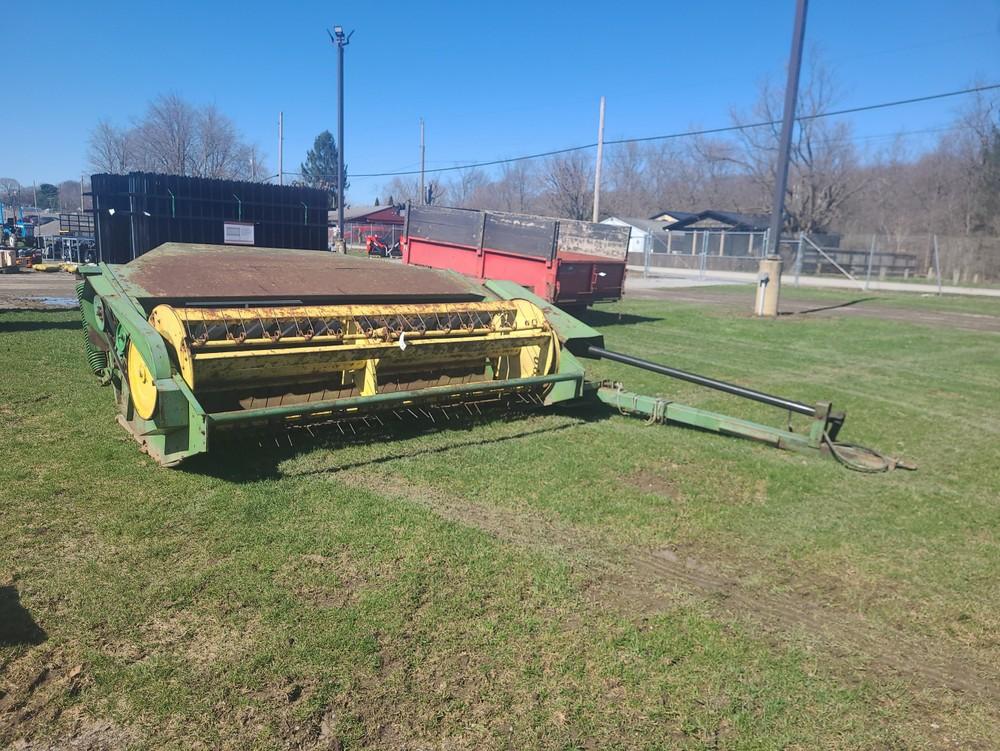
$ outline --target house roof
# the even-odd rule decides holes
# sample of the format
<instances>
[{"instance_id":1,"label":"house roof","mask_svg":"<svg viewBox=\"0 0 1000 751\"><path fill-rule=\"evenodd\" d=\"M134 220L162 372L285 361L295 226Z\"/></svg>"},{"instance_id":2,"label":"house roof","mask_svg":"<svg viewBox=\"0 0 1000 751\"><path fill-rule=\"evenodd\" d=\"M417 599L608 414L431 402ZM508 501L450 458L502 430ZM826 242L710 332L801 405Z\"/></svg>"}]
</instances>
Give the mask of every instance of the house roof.
<instances>
[{"instance_id":1,"label":"house roof","mask_svg":"<svg viewBox=\"0 0 1000 751\"><path fill-rule=\"evenodd\" d=\"M345 207L344 212L344 222L362 220L371 215L389 210L397 217L399 213L395 206L389 205L369 206L353 206ZM338 212L332 209L328 214L329 221L335 223L338 219Z\"/></svg>"},{"instance_id":2,"label":"house roof","mask_svg":"<svg viewBox=\"0 0 1000 751\"><path fill-rule=\"evenodd\" d=\"M657 221L650 219L627 217L613 217L620 221L639 229L648 232L664 232L669 224L662 221Z\"/></svg>"},{"instance_id":3,"label":"house roof","mask_svg":"<svg viewBox=\"0 0 1000 751\"><path fill-rule=\"evenodd\" d=\"M769 225L769 219L768 215L745 214L733 212L713 210L709 209L679 220L672 224L668 225L670 229L681 229L704 220L709 219L728 225L731 229L739 231L762 231L767 229Z\"/></svg>"},{"instance_id":4,"label":"house roof","mask_svg":"<svg viewBox=\"0 0 1000 751\"><path fill-rule=\"evenodd\" d=\"M678 221L697 216L697 213L685 211L661 210L649 218L654 221L658 217L668 215Z\"/></svg>"}]
</instances>

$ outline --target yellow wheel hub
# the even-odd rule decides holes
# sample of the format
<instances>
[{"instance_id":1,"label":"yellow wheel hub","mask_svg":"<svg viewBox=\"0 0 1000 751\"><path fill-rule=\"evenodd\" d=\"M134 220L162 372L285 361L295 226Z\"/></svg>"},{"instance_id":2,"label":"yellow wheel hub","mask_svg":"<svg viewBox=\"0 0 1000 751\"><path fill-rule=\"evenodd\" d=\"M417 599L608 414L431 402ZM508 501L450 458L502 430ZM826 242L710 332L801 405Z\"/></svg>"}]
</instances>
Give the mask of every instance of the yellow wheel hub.
<instances>
[{"instance_id":1,"label":"yellow wheel hub","mask_svg":"<svg viewBox=\"0 0 1000 751\"><path fill-rule=\"evenodd\" d=\"M144 419L150 419L155 412L157 397L157 391L153 375L149 370L145 361L131 340L127 352L127 372L129 388L136 413Z\"/></svg>"}]
</instances>

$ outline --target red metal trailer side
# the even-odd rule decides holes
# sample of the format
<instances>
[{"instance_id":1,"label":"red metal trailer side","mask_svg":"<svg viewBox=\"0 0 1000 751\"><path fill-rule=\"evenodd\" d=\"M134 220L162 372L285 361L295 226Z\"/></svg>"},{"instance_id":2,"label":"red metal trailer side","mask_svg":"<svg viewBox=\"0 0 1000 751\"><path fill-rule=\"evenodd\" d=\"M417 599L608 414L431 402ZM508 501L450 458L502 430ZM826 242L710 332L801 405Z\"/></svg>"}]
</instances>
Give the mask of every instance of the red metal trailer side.
<instances>
[{"instance_id":1,"label":"red metal trailer side","mask_svg":"<svg viewBox=\"0 0 1000 751\"><path fill-rule=\"evenodd\" d=\"M408 210L402 245L404 263L452 270L479 279L497 279L513 281L526 287L550 302L565 306L586 306L595 302L621 299L630 228L535 216L427 206L410 206Z\"/></svg>"}]
</instances>

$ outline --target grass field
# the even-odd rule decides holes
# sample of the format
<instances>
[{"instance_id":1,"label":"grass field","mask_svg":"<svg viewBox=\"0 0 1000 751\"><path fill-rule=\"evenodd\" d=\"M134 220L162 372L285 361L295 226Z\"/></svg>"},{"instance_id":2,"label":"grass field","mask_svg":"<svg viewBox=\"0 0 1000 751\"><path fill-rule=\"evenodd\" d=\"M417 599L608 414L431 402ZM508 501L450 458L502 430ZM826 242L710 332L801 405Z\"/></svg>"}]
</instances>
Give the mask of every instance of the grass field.
<instances>
[{"instance_id":1,"label":"grass field","mask_svg":"<svg viewBox=\"0 0 1000 751\"><path fill-rule=\"evenodd\" d=\"M849 472L832 461L591 409L551 411L434 431L416 426L346 444L339 434L237 442L179 470L157 469L116 424L112 396L88 374L76 312L0 313L0 744L24 748L300 748L473 749L488 748L879 749L996 748L1000 732L1000 422L995 413L1000 384L1000 336L868 318L796 317L766 323L708 306L634 300L592 315L611 347L808 401L829 399L849 413L842 437L910 458L920 470L872 476ZM612 364L597 363L593 374L706 407L780 424L783 414ZM976 312L1000 316L1000 301L975 300ZM954 303L909 297L920 309Z\"/></svg>"}]
</instances>

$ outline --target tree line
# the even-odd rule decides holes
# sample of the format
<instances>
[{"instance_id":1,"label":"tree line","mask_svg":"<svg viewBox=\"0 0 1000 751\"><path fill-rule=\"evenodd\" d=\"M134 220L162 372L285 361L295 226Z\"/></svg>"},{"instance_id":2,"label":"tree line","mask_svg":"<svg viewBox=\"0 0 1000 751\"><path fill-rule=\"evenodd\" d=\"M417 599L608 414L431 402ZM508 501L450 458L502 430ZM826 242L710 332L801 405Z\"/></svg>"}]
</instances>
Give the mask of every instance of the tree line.
<instances>
[{"instance_id":1,"label":"tree line","mask_svg":"<svg viewBox=\"0 0 1000 751\"><path fill-rule=\"evenodd\" d=\"M814 63L803 72L786 199L786 230L808 232L875 233L895 237L932 233L968 237L1000 237L1000 97L982 92L968 98L929 148L917 151L908 148L905 133L878 150L863 146L849 119L826 117L840 102L839 85L815 54ZM731 131L725 134L612 145L606 148L600 215L645 218L664 210L687 211L714 209L749 214L770 214L783 90L765 79L751 108L731 113ZM232 120L213 105L195 106L174 93L157 96L129 126L100 120L90 132L88 155L92 171L122 173L137 170L227 179L264 180L273 178L258 147L245 139ZM396 177L382 186L378 201L384 204L409 201L590 219L593 204L594 154L585 148L544 159L511 161L490 170L471 168L426 180L422 197L417 177ZM329 130L319 133L292 183L325 189L336 207L337 144ZM80 185L74 180L31 187L0 178L0 199L11 205L37 203L44 208L78 208ZM345 167L344 185L350 187Z\"/></svg>"},{"instance_id":2,"label":"tree line","mask_svg":"<svg viewBox=\"0 0 1000 751\"><path fill-rule=\"evenodd\" d=\"M81 182L77 180L68 180L55 184L43 182L36 185L24 185L14 178L2 177L0 181L0 201L8 207L23 206L36 206L41 209L71 211L81 209ZM84 207L89 207L89 199L85 198ZM88 189L84 183L84 191Z\"/></svg>"},{"instance_id":3,"label":"tree line","mask_svg":"<svg viewBox=\"0 0 1000 751\"><path fill-rule=\"evenodd\" d=\"M894 137L887 148L864 148L851 121L825 116L839 104L839 87L821 62L804 71L792 148L786 207L786 230L794 232L864 232L897 237L921 234L1000 237L1000 98L981 93L968 98L930 148L916 152L907 148L906 133ZM648 143L627 143L606 147L602 177L601 216L647 218L663 210L692 211L711 209L761 215L770 215L784 90L767 79L760 86L755 104L748 110L731 112L732 131L720 136L670 139ZM453 206L545 214L590 220L593 205L594 153L591 149L557 155L547 159L511 161L491 172L476 168L461 170L446 180L436 176L427 182L425 201ZM380 196L419 202L418 179L398 176L383 186Z\"/></svg>"}]
</instances>

